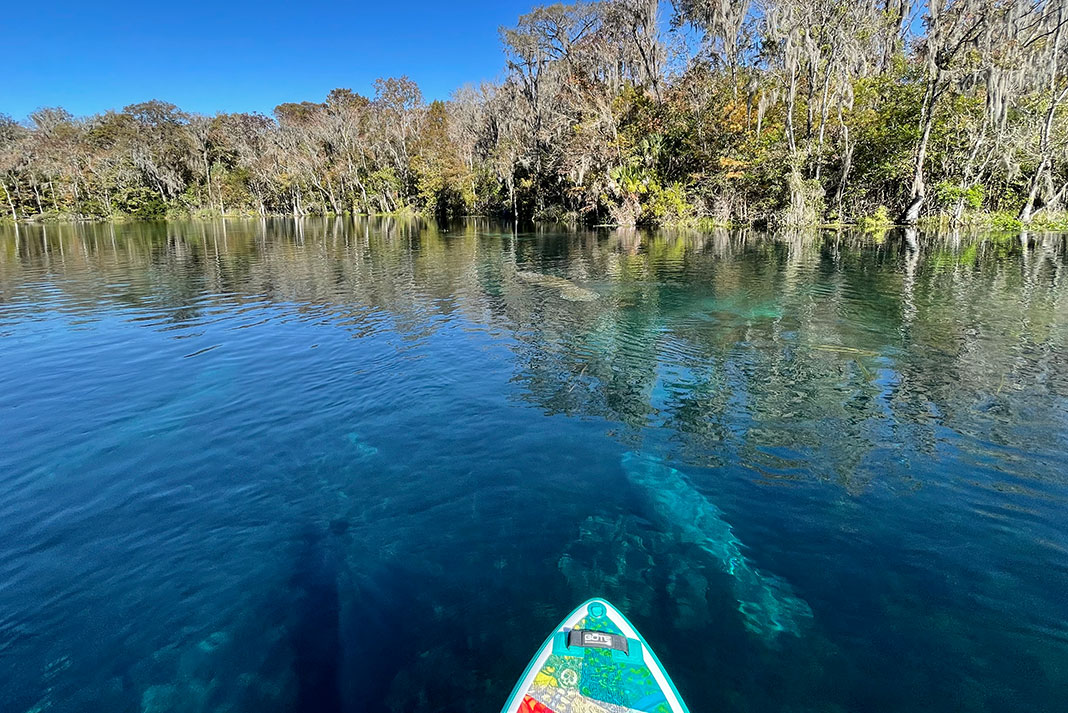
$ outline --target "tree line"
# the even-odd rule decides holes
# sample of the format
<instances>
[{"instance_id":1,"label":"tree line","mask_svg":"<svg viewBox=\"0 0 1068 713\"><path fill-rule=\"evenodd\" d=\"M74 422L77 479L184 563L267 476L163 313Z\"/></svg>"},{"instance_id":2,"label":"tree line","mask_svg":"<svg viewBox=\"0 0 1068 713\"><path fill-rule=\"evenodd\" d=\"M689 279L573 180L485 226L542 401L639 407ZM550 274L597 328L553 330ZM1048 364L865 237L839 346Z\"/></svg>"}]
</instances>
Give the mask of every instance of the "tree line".
<instances>
[{"instance_id":1,"label":"tree line","mask_svg":"<svg viewBox=\"0 0 1068 713\"><path fill-rule=\"evenodd\" d=\"M336 88L321 102L281 103L270 116L254 113L192 114L157 99L91 117L76 117L61 108L38 109L23 123L0 115L0 195L11 219L158 217L193 214L319 214L419 212L441 216L476 214L592 223L659 224L697 221L794 225L871 220L912 224L927 218L958 222L985 219L1011 225L1060 221L1067 194L1068 0L630 0L584 0L535 8L500 33L506 65L499 80L458 89L448 101L428 101L408 77L379 79L372 97Z\"/></svg>"}]
</instances>

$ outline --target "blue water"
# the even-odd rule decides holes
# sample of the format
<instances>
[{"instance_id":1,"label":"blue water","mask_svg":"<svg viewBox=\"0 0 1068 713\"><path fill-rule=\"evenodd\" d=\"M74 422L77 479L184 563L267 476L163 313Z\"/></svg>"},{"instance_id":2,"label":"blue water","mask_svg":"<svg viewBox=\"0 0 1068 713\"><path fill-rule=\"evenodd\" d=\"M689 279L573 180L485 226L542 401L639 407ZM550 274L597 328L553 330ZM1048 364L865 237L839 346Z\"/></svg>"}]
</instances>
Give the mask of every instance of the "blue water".
<instances>
[{"instance_id":1,"label":"blue water","mask_svg":"<svg viewBox=\"0 0 1068 713\"><path fill-rule=\"evenodd\" d=\"M519 231L477 220L452 226L340 220L0 227L0 711L29 712L496 711L548 630L580 600L606 595L646 634L694 712L1064 711L1068 681L1068 247L1064 238L920 234L916 251L902 235Z\"/></svg>"}]
</instances>

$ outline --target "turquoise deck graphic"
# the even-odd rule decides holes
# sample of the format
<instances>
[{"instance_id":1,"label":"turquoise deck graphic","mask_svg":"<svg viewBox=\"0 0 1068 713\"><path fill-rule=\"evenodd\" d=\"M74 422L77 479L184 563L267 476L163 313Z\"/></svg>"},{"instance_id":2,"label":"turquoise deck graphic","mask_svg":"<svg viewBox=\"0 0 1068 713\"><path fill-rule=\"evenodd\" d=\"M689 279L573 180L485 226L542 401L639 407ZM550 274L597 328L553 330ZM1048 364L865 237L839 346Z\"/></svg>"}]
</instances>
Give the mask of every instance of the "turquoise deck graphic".
<instances>
[{"instance_id":1,"label":"turquoise deck graphic","mask_svg":"<svg viewBox=\"0 0 1068 713\"><path fill-rule=\"evenodd\" d=\"M501 713L689 713L671 680L645 640L619 611L603 599L592 599L575 609L548 638L531 661ZM567 635L574 630L617 635L616 642L626 641L625 649L579 645Z\"/></svg>"}]
</instances>

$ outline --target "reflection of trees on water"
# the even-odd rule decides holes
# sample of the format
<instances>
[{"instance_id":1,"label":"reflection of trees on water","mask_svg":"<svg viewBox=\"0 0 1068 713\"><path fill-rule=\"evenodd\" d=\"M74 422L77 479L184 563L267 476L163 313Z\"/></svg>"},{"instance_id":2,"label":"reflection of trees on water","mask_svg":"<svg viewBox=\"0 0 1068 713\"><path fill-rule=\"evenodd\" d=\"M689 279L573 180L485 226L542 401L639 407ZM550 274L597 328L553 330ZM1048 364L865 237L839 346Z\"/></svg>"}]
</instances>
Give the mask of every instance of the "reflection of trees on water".
<instances>
[{"instance_id":1,"label":"reflection of trees on water","mask_svg":"<svg viewBox=\"0 0 1068 713\"><path fill-rule=\"evenodd\" d=\"M1063 357L1068 326L1067 241L1043 235L1028 240L919 235L914 249L903 235L874 238L843 232L765 236L750 232L644 234L635 230L517 234L480 220L447 227L408 221L339 219L168 224L30 226L0 240L0 324L37 316L41 303L81 321L118 308L145 326L177 337L224 318L232 329L278 319L318 322L360 336L387 335L398 350L413 350L451 326L511 349L516 397L546 412L610 421L619 438L631 443L665 437L677 460L700 465L740 465L770 482L829 479L856 493L887 472L879 466L936 457L946 433L963 434L954 447L1033 452L1060 435L1048 425L1063 419L1068 373ZM445 507L460 521L476 501L432 502L433 494L410 491L417 502L384 502L404 468L358 455L302 465L302 476L323 479L321 511L330 534L311 533L310 554L295 551L293 581L277 603L254 601L224 632L158 653L110 696L120 710L133 690L143 709L163 710L179 696L190 710L290 708L310 681L297 660L336 653L349 677L341 701L385 700L396 710L431 709L415 688L445 701L460 690L465 701L484 700L487 681L506 681L514 673L495 660L470 668L501 635L523 636L529 617L473 632L462 624L475 611L488 611L515 561L484 566L477 551L461 562L454 541L427 541L414 513ZM655 606L653 580L670 592L686 622L706 627L709 613L697 607L717 585L677 543L634 520L597 515L585 520L578 538L559 553L558 569L573 591L629 592L639 608ZM399 639L447 642L410 660L399 657L368 669L363 641L399 635ZM597 292L598 300L578 303L516 277L520 270L550 275ZM305 635L333 628L340 651L320 650ZM377 508L340 499L344 482L354 482ZM265 640L259 624L281 621L290 638ZM1056 477L1051 458L1045 471L1012 473L1031 479ZM430 469L448 473L452 454L440 453ZM469 575L461 587L442 566L445 561ZM535 616L548 627L560 613L544 610ZM302 568L309 557L323 557L324 565ZM507 542L520 539L519 530L500 533Z\"/></svg>"},{"instance_id":2,"label":"reflection of trees on water","mask_svg":"<svg viewBox=\"0 0 1068 713\"><path fill-rule=\"evenodd\" d=\"M1065 348L1068 299L1064 281L1065 240L1051 235L1021 244L1014 239L967 242L951 234L940 240L927 238L924 250L909 252L906 273L901 345L902 357L896 360L897 380L889 396L893 411L900 425L949 426L969 436L992 437L995 444L1030 448L1029 436L1018 428L1028 422L1027 412L1044 411L1041 420L1048 421L1058 409L1057 401L1067 395L1068 375L1057 357Z\"/></svg>"},{"instance_id":3,"label":"reflection of trees on water","mask_svg":"<svg viewBox=\"0 0 1068 713\"><path fill-rule=\"evenodd\" d=\"M25 310L48 289L63 289L62 309L89 313L108 303L136 310L149 325L192 328L236 304L341 325L359 336L394 329L413 347L456 317L492 335L510 336L520 396L548 412L607 419L622 424L622 437L635 441L649 428L666 428L677 447L695 461L712 464L737 456L767 478L839 478L850 488L864 487L864 463L871 450L911 448L933 453L939 424L1013 438L1000 424L1066 397L1068 376L1056 356L1064 352L1068 299L1064 283L1067 241L1055 236L1012 238L907 234L876 238L845 232L783 234L771 239L750 231L648 234L627 230L558 234L545 231L517 234L479 219L452 226L384 218L160 224L29 226L0 243L0 298L13 315ZM597 292L599 300L575 303L517 277L519 271L549 275Z\"/></svg>"}]
</instances>

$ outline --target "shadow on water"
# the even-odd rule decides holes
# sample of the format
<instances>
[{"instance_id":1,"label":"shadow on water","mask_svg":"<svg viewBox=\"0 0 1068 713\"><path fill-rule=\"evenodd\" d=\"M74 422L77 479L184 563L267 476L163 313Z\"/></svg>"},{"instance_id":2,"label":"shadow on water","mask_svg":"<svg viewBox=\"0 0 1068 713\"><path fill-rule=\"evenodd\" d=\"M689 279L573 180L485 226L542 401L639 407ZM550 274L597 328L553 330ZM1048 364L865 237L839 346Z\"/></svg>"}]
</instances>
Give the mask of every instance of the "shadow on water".
<instances>
[{"instance_id":1,"label":"shadow on water","mask_svg":"<svg viewBox=\"0 0 1068 713\"><path fill-rule=\"evenodd\" d=\"M339 580L343 593L339 633L342 644L338 651L337 665L345 672L343 678L338 681L340 693L340 709L346 713L361 713L385 710L392 683L397 674L417 653L417 632L406 629L405 624L417 625L418 620L407 607L403 590L394 591L384 583L390 580L387 572L377 572L357 577L350 572Z\"/></svg>"},{"instance_id":2,"label":"shadow on water","mask_svg":"<svg viewBox=\"0 0 1068 713\"><path fill-rule=\"evenodd\" d=\"M338 556L332 534L309 529L304 535L290 583L296 597L289 634L289 642L293 652L297 690L295 710L300 713L339 713L343 711L340 688L339 659L341 644L339 625L340 614Z\"/></svg>"},{"instance_id":3,"label":"shadow on water","mask_svg":"<svg viewBox=\"0 0 1068 713\"><path fill-rule=\"evenodd\" d=\"M1068 387L1068 241L1061 236L819 233L514 232L478 222L455 230L371 220L28 226L18 238L0 229L0 339L11 377L0 390L4 437L18 449L0 449L0 709L17 713L120 711L167 713L334 711L475 712L503 698L549 626L583 597L606 594L648 634L694 710L1058 711L1065 686L1064 510ZM655 460L620 459L620 451L642 452ZM322 521L343 510L352 523Z\"/></svg>"},{"instance_id":4,"label":"shadow on water","mask_svg":"<svg viewBox=\"0 0 1068 713\"><path fill-rule=\"evenodd\" d=\"M419 590L414 581L405 581L413 576L392 565L361 556L363 549L345 520L336 520L325 529L310 527L302 534L290 580L292 608L286 625L288 645L291 651L296 690L291 709L294 713L360 713L385 710L397 672L419 655L421 643L418 618L411 615L420 608L409 594Z\"/></svg>"}]
</instances>

